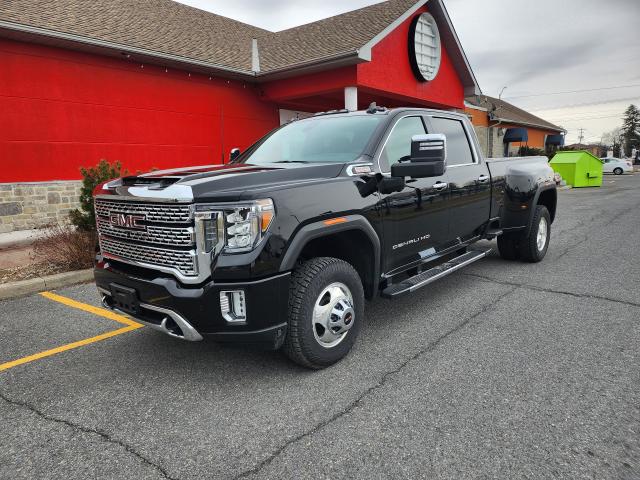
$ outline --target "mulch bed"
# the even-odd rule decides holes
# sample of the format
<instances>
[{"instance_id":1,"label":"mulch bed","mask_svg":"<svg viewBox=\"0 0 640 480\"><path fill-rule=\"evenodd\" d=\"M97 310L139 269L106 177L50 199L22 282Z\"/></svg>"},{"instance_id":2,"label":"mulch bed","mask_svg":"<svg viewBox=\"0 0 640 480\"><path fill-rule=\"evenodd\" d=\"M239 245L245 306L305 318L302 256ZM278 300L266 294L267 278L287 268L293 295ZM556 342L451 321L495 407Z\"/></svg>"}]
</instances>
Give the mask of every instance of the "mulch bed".
<instances>
[{"instance_id":1,"label":"mulch bed","mask_svg":"<svg viewBox=\"0 0 640 480\"><path fill-rule=\"evenodd\" d=\"M46 263L40 263L36 264L32 264L6 269L0 269L0 284L3 284L18 281L31 279L63 272L66 271L59 266Z\"/></svg>"}]
</instances>

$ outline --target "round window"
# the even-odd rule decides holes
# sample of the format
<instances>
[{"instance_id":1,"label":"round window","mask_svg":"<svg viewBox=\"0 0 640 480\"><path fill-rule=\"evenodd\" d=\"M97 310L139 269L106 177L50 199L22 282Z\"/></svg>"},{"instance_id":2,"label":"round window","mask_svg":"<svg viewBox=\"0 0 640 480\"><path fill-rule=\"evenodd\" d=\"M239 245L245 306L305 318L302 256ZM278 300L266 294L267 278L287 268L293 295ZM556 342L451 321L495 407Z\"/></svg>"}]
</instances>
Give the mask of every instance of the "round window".
<instances>
[{"instance_id":1,"label":"round window","mask_svg":"<svg viewBox=\"0 0 640 480\"><path fill-rule=\"evenodd\" d=\"M437 25L433 17L428 13L423 13L413 19L411 26L409 37L409 43L410 59L415 75L419 80L428 81L433 80L438 72L441 60L441 46L440 37Z\"/></svg>"}]
</instances>

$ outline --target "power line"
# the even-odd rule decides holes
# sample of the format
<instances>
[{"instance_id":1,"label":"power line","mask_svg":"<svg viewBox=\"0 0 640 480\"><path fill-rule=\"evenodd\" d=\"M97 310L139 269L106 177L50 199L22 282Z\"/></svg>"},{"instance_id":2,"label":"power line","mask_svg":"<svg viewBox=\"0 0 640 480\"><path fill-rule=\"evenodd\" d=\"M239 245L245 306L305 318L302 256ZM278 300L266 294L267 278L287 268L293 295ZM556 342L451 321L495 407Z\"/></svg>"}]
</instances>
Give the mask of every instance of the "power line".
<instances>
[{"instance_id":1,"label":"power line","mask_svg":"<svg viewBox=\"0 0 640 480\"><path fill-rule=\"evenodd\" d=\"M507 99L523 98L543 96L556 95L577 93L590 92L617 89L637 87L640 86L640 84L634 84L630 85L621 85L617 86L605 87L590 89L575 90L571 91L553 92L534 94L514 96L505 97L505 101Z\"/></svg>"},{"instance_id":2,"label":"power line","mask_svg":"<svg viewBox=\"0 0 640 480\"><path fill-rule=\"evenodd\" d=\"M530 110L532 112L541 112L557 110L568 108L584 106L596 105L600 105L612 103L618 103L625 102L629 100L633 100L640 99L640 96L632 96L630 97L626 97L604 100L584 102L580 103L576 103L561 105L557 105L546 107L535 108Z\"/></svg>"},{"instance_id":3,"label":"power line","mask_svg":"<svg viewBox=\"0 0 640 480\"><path fill-rule=\"evenodd\" d=\"M609 118L621 118L621 116L619 115L610 115L606 116L584 117L567 117L561 118L549 117L552 121L559 122L577 121L590 120L602 119Z\"/></svg>"}]
</instances>

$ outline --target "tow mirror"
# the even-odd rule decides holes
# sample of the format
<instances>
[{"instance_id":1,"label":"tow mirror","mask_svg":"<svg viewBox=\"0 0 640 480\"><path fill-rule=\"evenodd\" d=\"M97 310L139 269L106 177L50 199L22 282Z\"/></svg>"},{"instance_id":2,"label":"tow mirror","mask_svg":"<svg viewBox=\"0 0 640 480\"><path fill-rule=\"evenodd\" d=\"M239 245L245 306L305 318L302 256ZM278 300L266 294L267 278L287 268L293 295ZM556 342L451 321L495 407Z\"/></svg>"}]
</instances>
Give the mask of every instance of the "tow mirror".
<instances>
[{"instance_id":1,"label":"tow mirror","mask_svg":"<svg viewBox=\"0 0 640 480\"><path fill-rule=\"evenodd\" d=\"M241 152L239 148L235 147L237 148L232 148L229 155L229 160L230 162L234 160L238 157L239 157Z\"/></svg>"},{"instance_id":2,"label":"tow mirror","mask_svg":"<svg viewBox=\"0 0 640 480\"><path fill-rule=\"evenodd\" d=\"M446 136L443 134L424 134L413 136L411 140L411 155L407 161L397 163L391 166L391 175L394 177L408 177L417 178L434 177L443 175L445 171L446 151Z\"/></svg>"}]
</instances>

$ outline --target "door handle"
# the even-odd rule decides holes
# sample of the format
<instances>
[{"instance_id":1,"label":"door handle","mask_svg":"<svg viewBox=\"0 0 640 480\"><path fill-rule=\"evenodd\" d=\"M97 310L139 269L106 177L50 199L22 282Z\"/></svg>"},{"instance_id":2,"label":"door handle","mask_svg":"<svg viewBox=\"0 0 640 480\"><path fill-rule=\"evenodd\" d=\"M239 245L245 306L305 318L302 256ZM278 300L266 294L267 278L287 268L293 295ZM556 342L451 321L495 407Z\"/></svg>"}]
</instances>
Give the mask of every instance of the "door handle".
<instances>
[{"instance_id":1,"label":"door handle","mask_svg":"<svg viewBox=\"0 0 640 480\"><path fill-rule=\"evenodd\" d=\"M489 176L483 174L478 177L478 181L481 183L484 183L488 181L489 180Z\"/></svg>"},{"instance_id":2,"label":"door handle","mask_svg":"<svg viewBox=\"0 0 640 480\"><path fill-rule=\"evenodd\" d=\"M432 187L433 189L438 190L443 190L447 188L448 187L448 183L444 182L436 182Z\"/></svg>"}]
</instances>

